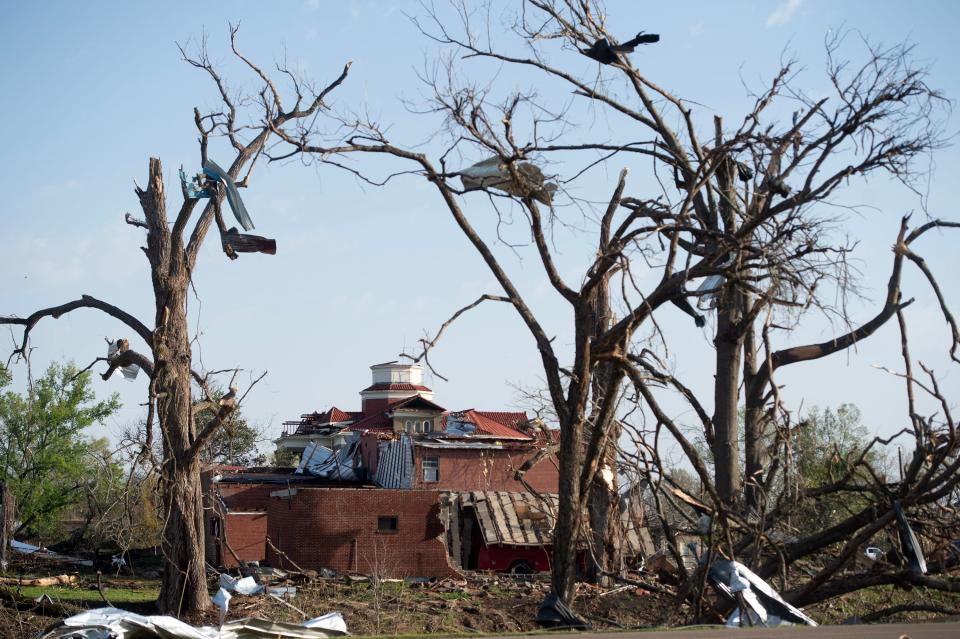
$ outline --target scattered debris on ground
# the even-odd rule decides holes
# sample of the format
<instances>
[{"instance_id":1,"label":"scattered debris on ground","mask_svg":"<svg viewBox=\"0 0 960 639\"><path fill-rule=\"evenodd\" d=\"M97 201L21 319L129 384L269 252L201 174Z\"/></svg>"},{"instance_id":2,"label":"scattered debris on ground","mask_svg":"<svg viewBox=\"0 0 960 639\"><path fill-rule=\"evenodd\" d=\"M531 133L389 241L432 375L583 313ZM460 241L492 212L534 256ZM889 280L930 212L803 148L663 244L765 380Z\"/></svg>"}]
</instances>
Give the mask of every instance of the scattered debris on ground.
<instances>
[{"instance_id":1,"label":"scattered debris on ground","mask_svg":"<svg viewBox=\"0 0 960 639\"><path fill-rule=\"evenodd\" d=\"M218 593L222 587L229 596L226 612L214 607L202 614L180 620L189 626L217 628L221 620L231 624L244 619L260 619L304 630L304 622L334 612L352 635L515 633L539 630L535 619L550 590L548 574L518 575L471 573L456 579L372 579L365 575L286 571L260 566L246 566L230 575L210 571L210 593ZM34 639L69 617L88 611L112 607L147 618L156 614L154 603L159 591L159 579L109 575L98 576L90 571L65 573L63 564L51 562L46 569L31 555L22 555L11 565L0 586L0 639ZM608 587L580 584L574 612L595 630L646 628L663 624L668 613L676 612L675 619L684 618L690 612L684 608L674 611L674 587L651 571L631 574L632 583ZM919 588L909 593L889 587L877 587L809 607L804 612L819 623L856 623L872 621L911 621L953 614L960 609L960 593L929 593ZM923 599L930 612L900 608ZM895 613L876 619L870 615L878 610L891 610Z\"/></svg>"},{"instance_id":2,"label":"scattered debris on ground","mask_svg":"<svg viewBox=\"0 0 960 639\"><path fill-rule=\"evenodd\" d=\"M348 634L344 628L332 627L329 615L299 624L285 623L252 618L234 620L214 626L196 627L170 616L158 615L146 616L115 608L100 608L82 612L62 620L44 633L41 639L72 639L76 637L88 637L115 636L120 638L155 639L325 639L332 636L342 636Z\"/></svg>"}]
</instances>

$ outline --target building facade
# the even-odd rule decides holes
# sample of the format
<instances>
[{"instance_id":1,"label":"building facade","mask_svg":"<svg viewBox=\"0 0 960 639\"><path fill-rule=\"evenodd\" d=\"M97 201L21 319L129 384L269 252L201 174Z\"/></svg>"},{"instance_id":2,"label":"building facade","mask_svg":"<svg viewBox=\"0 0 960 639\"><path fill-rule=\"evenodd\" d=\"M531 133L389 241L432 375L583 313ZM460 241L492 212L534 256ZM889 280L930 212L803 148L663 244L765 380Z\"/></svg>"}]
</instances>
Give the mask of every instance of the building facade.
<instances>
[{"instance_id":1,"label":"building facade","mask_svg":"<svg viewBox=\"0 0 960 639\"><path fill-rule=\"evenodd\" d=\"M455 496L470 491L504 495L497 503L529 502L536 495L550 495L558 492L558 467L553 453L557 434L521 412L466 410L449 411L435 402L433 391L422 384L422 369L416 365L390 362L372 366L372 384L360 391L361 411L348 411L335 407L302 415L300 420L288 422L276 442L279 452L299 457L297 469L215 469L205 475L208 501L207 547L210 560L228 568L254 560L278 567L298 567L391 576L448 576L463 568L510 569L512 553L538 559L524 564L541 569L550 549L541 542L520 544L486 536L471 509L473 502ZM460 503L471 503L462 513Z\"/></svg>"}]
</instances>

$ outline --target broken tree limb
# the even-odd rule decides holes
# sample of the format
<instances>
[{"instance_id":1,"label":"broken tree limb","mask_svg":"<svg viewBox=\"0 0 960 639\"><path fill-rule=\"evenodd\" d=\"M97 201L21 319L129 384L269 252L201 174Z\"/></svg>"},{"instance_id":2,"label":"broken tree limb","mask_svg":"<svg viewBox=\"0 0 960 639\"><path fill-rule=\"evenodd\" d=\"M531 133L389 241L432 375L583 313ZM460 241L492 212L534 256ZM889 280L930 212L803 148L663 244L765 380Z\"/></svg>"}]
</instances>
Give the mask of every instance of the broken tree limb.
<instances>
[{"instance_id":1,"label":"broken tree limb","mask_svg":"<svg viewBox=\"0 0 960 639\"><path fill-rule=\"evenodd\" d=\"M221 242L225 253L232 259L236 258L236 253L262 253L272 255L276 255L276 240L252 234L242 234L234 227L232 227L221 236Z\"/></svg>"},{"instance_id":2,"label":"broken tree limb","mask_svg":"<svg viewBox=\"0 0 960 639\"><path fill-rule=\"evenodd\" d=\"M53 601L48 598L38 602L18 594L9 588L5 587L0 587L0 602L7 607L15 609L22 612L34 612L39 614L56 616L61 617L68 617L76 614L80 609L74 606Z\"/></svg>"},{"instance_id":3,"label":"broken tree limb","mask_svg":"<svg viewBox=\"0 0 960 639\"><path fill-rule=\"evenodd\" d=\"M275 552L282 558L289 562L296 570L302 574L306 574L306 571L298 565L284 552L275 546L272 542L269 536L264 539L271 549Z\"/></svg>"},{"instance_id":4,"label":"broken tree limb","mask_svg":"<svg viewBox=\"0 0 960 639\"><path fill-rule=\"evenodd\" d=\"M102 311L122 322L132 329L149 345L153 345L153 333L137 318L118 307L88 295L81 295L80 299L65 303L60 305L39 310L24 318L14 316L0 317L0 325L5 324L21 325L25 328L20 346L13 352L24 355L30 332L42 318L47 317L58 319L65 314L80 308L94 308Z\"/></svg>"},{"instance_id":5,"label":"broken tree limb","mask_svg":"<svg viewBox=\"0 0 960 639\"><path fill-rule=\"evenodd\" d=\"M153 361L144 355L131 349L120 352L116 355L108 360L109 364L108 370L101 375L104 381L109 380L113 374L117 369L132 365L137 365L146 373L148 377L153 377L154 369Z\"/></svg>"},{"instance_id":6,"label":"broken tree limb","mask_svg":"<svg viewBox=\"0 0 960 639\"><path fill-rule=\"evenodd\" d=\"M490 294L483 294L478 299L456 311L453 315L442 324L433 338L429 340L422 338L419 340L423 348L420 354L416 356L412 356L401 352L400 357L408 359L415 363L419 363L422 358L430 369L431 373L443 380L448 382L447 378L437 373L429 363L427 357L430 350L435 346L446 329L450 325L459 317L466 312L476 307L485 301L496 301L509 303L512 301L509 297Z\"/></svg>"},{"instance_id":7,"label":"broken tree limb","mask_svg":"<svg viewBox=\"0 0 960 639\"><path fill-rule=\"evenodd\" d=\"M873 623L889 616L905 612L925 612L943 615L955 615L960 614L958 610L930 604L903 604L885 608L862 615L860 620L864 623Z\"/></svg>"},{"instance_id":8,"label":"broken tree limb","mask_svg":"<svg viewBox=\"0 0 960 639\"><path fill-rule=\"evenodd\" d=\"M97 571L97 589L100 596L104 603L109 607L114 607L112 603L107 599L101 578L102 576L100 571Z\"/></svg>"},{"instance_id":9,"label":"broken tree limb","mask_svg":"<svg viewBox=\"0 0 960 639\"><path fill-rule=\"evenodd\" d=\"M63 574L63 575L35 578L24 579L19 577L0 577L0 584L4 585L27 586L39 586L44 587L76 584L78 580L76 575L71 575Z\"/></svg>"}]
</instances>

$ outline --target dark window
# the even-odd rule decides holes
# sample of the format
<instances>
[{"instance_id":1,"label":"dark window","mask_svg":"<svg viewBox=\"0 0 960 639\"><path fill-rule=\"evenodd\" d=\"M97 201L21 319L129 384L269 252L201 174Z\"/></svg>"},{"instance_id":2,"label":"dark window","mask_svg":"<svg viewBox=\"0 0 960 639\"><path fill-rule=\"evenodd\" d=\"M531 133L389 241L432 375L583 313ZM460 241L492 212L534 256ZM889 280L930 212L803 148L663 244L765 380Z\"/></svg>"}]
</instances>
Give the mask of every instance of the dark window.
<instances>
[{"instance_id":1,"label":"dark window","mask_svg":"<svg viewBox=\"0 0 960 639\"><path fill-rule=\"evenodd\" d=\"M378 516L378 532L398 532L398 516Z\"/></svg>"}]
</instances>

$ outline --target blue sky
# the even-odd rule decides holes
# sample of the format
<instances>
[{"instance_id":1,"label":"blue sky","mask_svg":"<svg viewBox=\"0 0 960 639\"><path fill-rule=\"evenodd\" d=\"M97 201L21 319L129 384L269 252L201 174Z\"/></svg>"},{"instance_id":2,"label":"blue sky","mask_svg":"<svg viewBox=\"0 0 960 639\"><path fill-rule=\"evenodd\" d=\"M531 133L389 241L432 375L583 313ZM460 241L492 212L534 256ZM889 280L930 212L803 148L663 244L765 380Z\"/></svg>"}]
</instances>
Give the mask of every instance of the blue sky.
<instances>
[{"instance_id":1,"label":"blue sky","mask_svg":"<svg viewBox=\"0 0 960 639\"><path fill-rule=\"evenodd\" d=\"M350 77L330 102L340 111L365 112L387 125L396 143L424 143L440 125L434 117L410 113L400 100L419 101L424 92L415 74L438 55L438 46L419 35L405 14L423 14L418 2L320 1L278 3L8 3L0 26L3 96L0 123L8 148L0 157L0 313L22 315L87 293L111 301L149 321L152 303L141 232L122 223L124 212L138 212L133 180L144 182L149 156L161 157L171 187L179 165L195 171L198 159L192 110L216 105L214 88L201 73L181 62L175 42L190 43L206 32L213 61L220 63L232 87L254 89L257 83L230 58L227 22L241 22L239 42L245 53L267 66L282 59L322 84L336 76L346 59L353 61ZM245 256L231 264L212 242L205 249L194 281L200 298L190 300L194 324L202 332L197 357L208 368L240 367L270 374L247 401L246 413L274 435L283 420L335 404L346 410L359 408L358 391L369 383L368 365L392 359L482 292L500 292L433 192L412 178L381 189L364 186L345 173L294 162L259 166L243 196L260 233L278 239L277 256ZM952 99L960 98L956 3L837 2L790 0L779 2L608 3L608 22L627 36L641 29L661 33L662 40L633 57L654 81L697 103L695 114L702 126L711 126L714 112L736 121L749 103L745 87L757 88L775 72L784 52L800 60L802 84L815 92L824 80L823 38L830 30L856 30L879 42L915 41L917 59L931 66L930 83ZM492 304L465 317L451 329L431 359L451 381L430 380L439 403L449 408L511 408L516 402L510 383L538 386L539 362L532 342L512 310ZM900 382L875 367L899 368L897 332L888 327L857 351L782 374L792 406L857 402L871 427L882 433L898 429L905 415ZM841 203L864 207L844 214L839 231L861 239L856 254L868 300L852 309L867 318L884 284L899 216L920 207L920 199L884 178L847 188ZM54 321L44 321L33 334L35 368L69 356L84 365L104 351L103 337L130 333L90 310ZM562 349L569 341L569 312L551 292L533 254L499 244L496 249ZM696 388L711 387L711 337L668 308L657 318L666 328L676 371ZM955 397L960 384L942 354L947 335L928 293L912 275L906 285L919 299L909 313L916 355L936 368ZM929 195L930 214L957 219L959 154L953 145L933 155ZM536 83L545 100L570 101L569 91L512 69L493 69L461 59L460 74L489 81L501 93ZM957 300L955 236L932 236L920 246L952 302ZM140 418L146 385L116 379L96 385L98 393L120 392L126 408L106 427L111 434ZM589 232L558 237L561 270L572 277L590 254ZM621 165L613 161L581 182L579 196L600 200L608 194ZM590 78L596 65L576 54L557 50L553 59ZM585 128L616 133L619 123L601 111L586 112ZM479 198L472 218L489 239L497 230ZM825 339L838 328L813 321L796 339ZM648 167L637 166L630 186L640 192L650 181ZM494 11L494 41L510 42Z\"/></svg>"}]
</instances>

